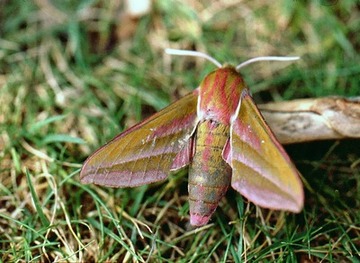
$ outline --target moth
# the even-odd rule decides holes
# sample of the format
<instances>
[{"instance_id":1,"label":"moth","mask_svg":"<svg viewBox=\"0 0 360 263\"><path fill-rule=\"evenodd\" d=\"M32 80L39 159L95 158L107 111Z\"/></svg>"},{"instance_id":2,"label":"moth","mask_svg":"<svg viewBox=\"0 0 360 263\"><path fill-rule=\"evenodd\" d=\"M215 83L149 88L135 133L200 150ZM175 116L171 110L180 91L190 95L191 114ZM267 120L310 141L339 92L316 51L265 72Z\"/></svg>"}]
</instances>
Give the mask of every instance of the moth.
<instances>
[{"instance_id":1,"label":"moth","mask_svg":"<svg viewBox=\"0 0 360 263\"><path fill-rule=\"evenodd\" d=\"M207 224L230 185L250 201L257 205L265 208L298 212L302 209L304 200L303 187L297 170L287 154L270 129L256 106L242 77L238 72L240 68L250 63L263 60L294 60L298 57L262 57L249 60L236 67L221 64L207 55L199 52L168 49L167 53L178 55L190 55L204 57L213 62L218 68L206 76L197 89L148 118L120 134L92 154L85 162L80 173L81 182L113 187L134 187L164 180L171 173L188 166L188 181L190 225L201 226Z\"/></svg>"}]
</instances>

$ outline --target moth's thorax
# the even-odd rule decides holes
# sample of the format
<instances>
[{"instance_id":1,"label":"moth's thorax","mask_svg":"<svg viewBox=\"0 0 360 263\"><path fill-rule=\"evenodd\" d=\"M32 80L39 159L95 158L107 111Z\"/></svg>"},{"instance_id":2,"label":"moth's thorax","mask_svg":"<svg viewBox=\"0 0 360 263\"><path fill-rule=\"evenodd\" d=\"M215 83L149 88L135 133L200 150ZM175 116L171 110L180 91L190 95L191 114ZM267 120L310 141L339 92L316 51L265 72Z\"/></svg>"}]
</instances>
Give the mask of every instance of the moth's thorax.
<instances>
[{"instance_id":1,"label":"moth's thorax","mask_svg":"<svg viewBox=\"0 0 360 263\"><path fill-rule=\"evenodd\" d=\"M198 116L202 119L212 119L224 124L230 124L231 117L236 111L242 90L246 87L242 77L235 69L234 67L226 66L225 67L218 69L207 75L200 85L199 95Z\"/></svg>"}]
</instances>

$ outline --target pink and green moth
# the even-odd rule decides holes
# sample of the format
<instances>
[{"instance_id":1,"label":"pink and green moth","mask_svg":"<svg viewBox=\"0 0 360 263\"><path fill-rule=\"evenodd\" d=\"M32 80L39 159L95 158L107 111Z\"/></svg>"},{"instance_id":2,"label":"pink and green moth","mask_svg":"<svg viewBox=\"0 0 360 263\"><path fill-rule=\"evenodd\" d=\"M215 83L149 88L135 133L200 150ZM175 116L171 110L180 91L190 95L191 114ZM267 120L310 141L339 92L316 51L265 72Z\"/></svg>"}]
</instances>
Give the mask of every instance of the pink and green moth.
<instances>
[{"instance_id":1,"label":"pink and green moth","mask_svg":"<svg viewBox=\"0 0 360 263\"><path fill-rule=\"evenodd\" d=\"M108 143L100 148L85 161L80 174L81 182L113 187L134 187L163 180L172 172L188 166L188 182L190 217L190 225L199 226L207 224L230 185L250 201L257 205L265 208L298 212L302 209L304 200L303 187L297 171L287 154L270 129L255 104L238 70L244 66L255 61L268 60L294 60L298 57L262 57L249 60L235 67L227 65L222 66L219 62L203 53L168 49L167 53L178 55L189 55L207 58L214 63L218 68L206 76L197 89L148 118L120 134Z\"/></svg>"}]
</instances>

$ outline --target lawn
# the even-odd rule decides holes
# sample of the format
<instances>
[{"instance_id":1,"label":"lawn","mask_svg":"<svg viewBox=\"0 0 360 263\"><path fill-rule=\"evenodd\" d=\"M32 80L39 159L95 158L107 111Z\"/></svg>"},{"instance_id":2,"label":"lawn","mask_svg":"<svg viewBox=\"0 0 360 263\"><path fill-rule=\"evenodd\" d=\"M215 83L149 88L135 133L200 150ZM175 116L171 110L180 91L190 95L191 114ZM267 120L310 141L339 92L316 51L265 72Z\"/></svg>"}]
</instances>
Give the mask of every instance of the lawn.
<instances>
[{"instance_id":1,"label":"lawn","mask_svg":"<svg viewBox=\"0 0 360 263\"><path fill-rule=\"evenodd\" d=\"M186 170L170 175L165 181L134 188L118 189L80 183L79 172L85 159L99 147L127 128L156 112L195 89L204 77L216 67L212 64L199 58L164 55L164 48L190 49L205 52L221 62L236 65L250 58L260 56L301 56L300 60L291 63L261 62L244 67L241 71L257 103L332 96L354 97L360 95L360 2L353 0L207 1L168 1L154 0L150 9L142 15L130 15L122 1L94 1L2 0L0 6L0 262L258 262L360 262L360 141L355 139L318 141L284 146L302 176L305 194L305 208L298 214L259 208L230 188L208 225L198 228L190 227Z\"/></svg>"}]
</instances>

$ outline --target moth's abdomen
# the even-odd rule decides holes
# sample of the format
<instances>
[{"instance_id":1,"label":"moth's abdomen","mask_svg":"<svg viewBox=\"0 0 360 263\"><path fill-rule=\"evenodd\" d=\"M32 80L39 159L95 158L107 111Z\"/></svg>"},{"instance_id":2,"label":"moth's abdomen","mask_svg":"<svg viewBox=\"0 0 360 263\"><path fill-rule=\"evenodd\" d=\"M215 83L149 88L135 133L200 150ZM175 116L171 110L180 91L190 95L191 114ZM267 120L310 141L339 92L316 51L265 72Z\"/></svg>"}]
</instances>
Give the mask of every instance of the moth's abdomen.
<instances>
[{"instance_id":1,"label":"moth's abdomen","mask_svg":"<svg viewBox=\"0 0 360 263\"><path fill-rule=\"evenodd\" d=\"M217 207L220 200L226 192L231 180L231 167L222 159L222 152L229 136L229 126L209 120L199 123L196 134L195 154L189 168L189 183L188 188L189 192L190 218L191 224L199 226L206 224Z\"/></svg>"}]
</instances>

